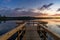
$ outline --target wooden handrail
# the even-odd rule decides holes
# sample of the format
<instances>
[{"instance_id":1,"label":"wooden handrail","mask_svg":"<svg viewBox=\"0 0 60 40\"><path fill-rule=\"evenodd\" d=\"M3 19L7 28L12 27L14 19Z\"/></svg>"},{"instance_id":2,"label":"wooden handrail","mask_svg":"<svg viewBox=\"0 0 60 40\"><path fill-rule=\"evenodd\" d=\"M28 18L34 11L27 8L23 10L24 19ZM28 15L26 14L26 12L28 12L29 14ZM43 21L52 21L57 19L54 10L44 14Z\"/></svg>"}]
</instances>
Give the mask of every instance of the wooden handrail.
<instances>
[{"instance_id":1,"label":"wooden handrail","mask_svg":"<svg viewBox=\"0 0 60 40\"><path fill-rule=\"evenodd\" d=\"M43 28L45 32L49 33L54 39L55 40L60 40L60 36L56 33L53 32L41 24L39 24L41 28Z\"/></svg>"},{"instance_id":2,"label":"wooden handrail","mask_svg":"<svg viewBox=\"0 0 60 40\"><path fill-rule=\"evenodd\" d=\"M24 25L25 27L26 21L24 24L20 25L12 30L1 36L0 35L0 40L7 40L9 38L18 31L23 29Z\"/></svg>"},{"instance_id":3,"label":"wooden handrail","mask_svg":"<svg viewBox=\"0 0 60 40\"><path fill-rule=\"evenodd\" d=\"M16 36L16 39L14 40L18 40L18 38L19 36L20 38L21 34L25 31L25 27L20 34L19 32L19 34L17 38Z\"/></svg>"}]
</instances>

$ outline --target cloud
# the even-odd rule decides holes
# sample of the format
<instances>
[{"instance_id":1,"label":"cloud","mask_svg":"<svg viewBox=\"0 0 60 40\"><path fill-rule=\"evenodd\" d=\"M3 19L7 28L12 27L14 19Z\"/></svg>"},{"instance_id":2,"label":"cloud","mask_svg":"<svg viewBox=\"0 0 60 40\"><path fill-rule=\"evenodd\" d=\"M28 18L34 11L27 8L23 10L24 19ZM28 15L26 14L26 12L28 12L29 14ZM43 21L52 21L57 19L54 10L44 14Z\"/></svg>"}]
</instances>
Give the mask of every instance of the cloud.
<instances>
[{"instance_id":1,"label":"cloud","mask_svg":"<svg viewBox=\"0 0 60 40\"><path fill-rule=\"evenodd\" d=\"M41 10L48 9L51 5L52 7L53 3L51 3L47 5L43 5L40 9Z\"/></svg>"},{"instance_id":2,"label":"cloud","mask_svg":"<svg viewBox=\"0 0 60 40\"><path fill-rule=\"evenodd\" d=\"M13 9L9 8L5 7L7 8L2 8L0 11L1 16L2 15L9 16L38 16L44 14L52 14L52 11L48 10L44 10L42 11L36 8L37 9L29 9L19 8L15 8ZM53 11L53 13L54 13L54 12Z\"/></svg>"},{"instance_id":3,"label":"cloud","mask_svg":"<svg viewBox=\"0 0 60 40\"><path fill-rule=\"evenodd\" d=\"M57 11L60 11L60 8L58 8Z\"/></svg>"},{"instance_id":4,"label":"cloud","mask_svg":"<svg viewBox=\"0 0 60 40\"><path fill-rule=\"evenodd\" d=\"M22 10L24 8L16 8L13 10Z\"/></svg>"},{"instance_id":5,"label":"cloud","mask_svg":"<svg viewBox=\"0 0 60 40\"><path fill-rule=\"evenodd\" d=\"M12 9L10 8L5 8L7 9L3 8L0 10L0 14L2 15L9 16L35 16L39 15L38 12L33 12L36 10L34 9L29 9L17 8Z\"/></svg>"},{"instance_id":6,"label":"cloud","mask_svg":"<svg viewBox=\"0 0 60 40\"><path fill-rule=\"evenodd\" d=\"M51 3L46 6L49 7L53 5L53 3Z\"/></svg>"}]
</instances>

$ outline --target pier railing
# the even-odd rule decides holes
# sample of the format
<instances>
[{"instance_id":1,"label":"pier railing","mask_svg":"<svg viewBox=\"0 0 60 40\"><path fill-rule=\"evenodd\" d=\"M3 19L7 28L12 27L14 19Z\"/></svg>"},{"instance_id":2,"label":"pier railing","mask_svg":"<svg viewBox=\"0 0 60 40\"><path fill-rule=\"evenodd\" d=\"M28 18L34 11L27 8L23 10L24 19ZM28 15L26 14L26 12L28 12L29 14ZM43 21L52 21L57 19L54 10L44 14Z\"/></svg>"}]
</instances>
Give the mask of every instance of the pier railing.
<instances>
[{"instance_id":1,"label":"pier railing","mask_svg":"<svg viewBox=\"0 0 60 40\"><path fill-rule=\"evenodd\" d=\"M25 29L26 28L24 28L26 23L24 23L22 24L10 31L0 37L0 40L7 40L13 35L18 32L18 35L16 39L17 40L20 39L18 37L20 36ZM17 38L18 38L19 39L17 39Z\"/></svg>"},{"instance_id":2,"label":"pier railing","mask_svg":"<svg viewBox=\"0 0 60 40\"><path fill-rule=\"evenodd\" d=\"M60 35L54 32L47 28L49 27L45 25L48 23L43 21L39 21L35 20L37 21L34 20L29 22L34 25L35 24L37 24L37 32L38 30L39 35L44 34L42 36L43 40L47 40L48 39L47 34L50 36L51 36L52 40L60 40ZM37 23L37 22L38 22L39 23ZM41 34L41 32L42 32L42 33ZM41 39L41 36L40 37Z\"/></svg>"},{"instance_id":3,"label":"pier railing","mask_svg":"<svg viewBox=\"0 0 60 40\"><path fill-rule=\"evenodd\" d=\"M53 40L60 40L60 35L56 34L58 33L53 32L47 28L48 27L42 24L38 24L39 32L43 31L42 32L44 39L45 40L47 40L48 36L47 38L47 34L52 37L50 38L53 38Z\"/></svg>"},{"instance_id":4,"label":"pier railing","mask_svg":"<svg viewBox=\"0 0 60 40\"><path fill-rule=\"evenodd\" d=\"M39 38L43 37L43 40L47 40L47 34L46 36L47 33L52 36L54 40L60 40L60 36L57 34L48 29L47 26L44 25L47 23L40 21L28 21L28 24L30 22L32 23L30 24L34 24L32 25L37 24L37 30L39 34L40 35L41 35L41 33L42 31L43 36L40 36L41 37ZM27 22L26 22L22 24L10 31L5 34L3 34L0 38L0 40L7 40L12 37L16 32L17 34L17 38L16 36L15 40L22 40L20 39L21 37L19 36L23 35L26 30L25 29L25 24L26 26ZM38 23L36 23L36 22L37 22Z\"/></svg>"}]
</instances>

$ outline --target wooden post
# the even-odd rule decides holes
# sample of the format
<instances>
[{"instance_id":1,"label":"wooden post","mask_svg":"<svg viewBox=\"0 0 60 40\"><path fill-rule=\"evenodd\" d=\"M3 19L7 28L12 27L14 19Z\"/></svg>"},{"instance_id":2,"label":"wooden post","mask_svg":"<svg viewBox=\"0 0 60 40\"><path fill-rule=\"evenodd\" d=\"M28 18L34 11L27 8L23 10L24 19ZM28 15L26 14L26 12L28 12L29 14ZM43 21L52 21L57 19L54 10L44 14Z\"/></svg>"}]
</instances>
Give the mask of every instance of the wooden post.
<instances>
[{"instance_id":1,"label":"wooden post","mask_svg":"<svg viewBox=\"0 0 60 40\"><path fill-rule=\"evenodd\" d=\"M34 23L33 21L33 25L34 27Z\"/></svg>"},{"instance_id":2,"label":"wooden post","mask_svg":"<svg viewBox=\"0 0 60 40\"><path fill-rule=\"evenodd\" d=\"M44 40L46 40L46 33L44 29L43 32Z\"/></svg>"},{"instance_id":3,"label":"wooden post","mask_svg":"<svg viewBox=\"0 0 60 40\"><path fill-rule=\"evenodd\" d=\"M37 27L37 31L40 37L40 27L38 22Z\"/></svg>"},{"instance_id":4,"label":"wooden post","mask_svg":"<svg viewBox=\"0 0 60 40\"><path fill-rule=\"evenodd\" d=\"M20 40L19 32L18 30L18 35L17 40Z\"/></svg>"}]
</instances>

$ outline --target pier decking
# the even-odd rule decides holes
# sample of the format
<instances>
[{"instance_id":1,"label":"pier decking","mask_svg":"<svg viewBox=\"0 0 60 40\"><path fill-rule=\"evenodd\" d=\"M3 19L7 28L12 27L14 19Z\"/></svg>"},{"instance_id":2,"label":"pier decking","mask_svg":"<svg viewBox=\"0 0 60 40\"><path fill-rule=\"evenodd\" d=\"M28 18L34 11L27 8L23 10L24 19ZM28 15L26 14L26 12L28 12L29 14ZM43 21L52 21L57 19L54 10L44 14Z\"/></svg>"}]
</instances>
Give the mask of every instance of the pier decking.
<instances>
[{"instance_id":1,"label":"pier decking","mask_svg":"<svg viewBox=\"0 0 60 40\"><path fill-rule=\"evenodd\" d=\"M46 25L45 26L46 22L40 21L23 21L22 25L20 22L19 26L10 31L5 34L1 36L0 35L0 40L42 40L40 39L44 40L48 40L46 39L48 38L46 34L48 33L48 34L52 36L54 40L60 40L60 36L58 34L54 33L48 29ZM16 38L12 37L14 38L10 38L15 34L17 34ZM20 24L21 24L21 25L20 26ZM42 35L41 36L41 34L42 34Z\"/></svg>"},{"instance_id":2,"label":"pier decking","mask_svg":"<svg viewBox=\"0 0 60 40\"><path fill-rule=\"evenodd\" d=\"M23 40L40 40L39 34L37 32L37 26L35 26L30 23L31 24L27 24L26 26L26 30L25 34L23 38Z\"/></svg>"}]
</instances>

